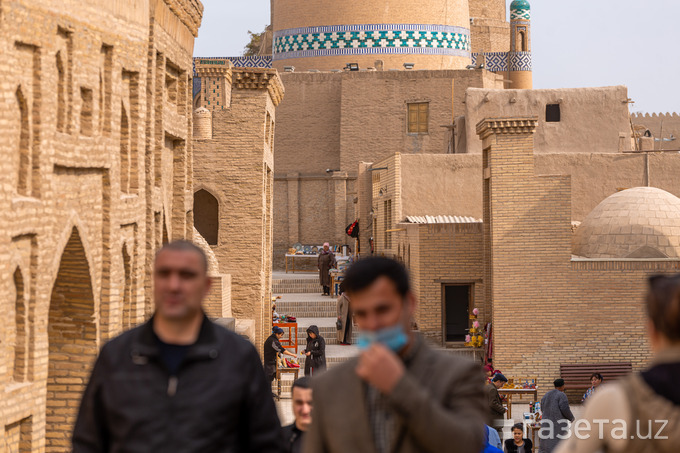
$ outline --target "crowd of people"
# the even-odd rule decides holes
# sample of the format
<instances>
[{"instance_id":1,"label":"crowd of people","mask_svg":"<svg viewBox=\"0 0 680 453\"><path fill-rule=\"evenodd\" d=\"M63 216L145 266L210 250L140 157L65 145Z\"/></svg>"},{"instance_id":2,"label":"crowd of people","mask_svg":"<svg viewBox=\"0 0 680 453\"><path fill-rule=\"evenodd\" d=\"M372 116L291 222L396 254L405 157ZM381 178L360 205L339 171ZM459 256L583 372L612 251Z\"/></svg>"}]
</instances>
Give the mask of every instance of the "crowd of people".
<instances>
[{"instance_id":1,"label":"crowd of people","mask_svg":"<svg viewBox=\"0 0 680 453\"><path fill-rule=\"evenodd\" d=\"M353 318L359 329L360 355L325 372L325 360L320 360L326 345L317 329L308 328L305 367L307 376L295 381L291 390L295 423L281 428L270 389L278 353L291 354L279 343L283 331L274 330L265 345L264 369L254 345L208 320L201 305L210 288L205 253L190 242L179 241L165 245L157 254L154 265L154 314L148 322L121 335L106 344L96 362L82 401L72 438L73 452L251 452L358 453L489 452L531 452L533 447L521 424L512 427L512 437L503 440L489 424L504 415L504 408L498 404L498 389L507 378L494 370L488 387L481 368L471 361L432 349L410 327L417 305L404 265L386 258L366 258L351 265L344 278L344 292L352 310L351 318L339 310L338 320L350 325ZM564 420L574 420L560 378L542 399L543 423L554 422L560 429L539 440L539 451L563 453L605 451L674 453L680 440L680 395L677 384L680 373L680 277L653 277L647 300L650 336L655 358L654 366L621 382L600 388L601 376L594 376L593 388L587 392L584 419L594 423L598 419L653 422L665 419L662 436L629 439L596 432L586 439L574 436L558 444Z\"/></svg>"}]
</instances>

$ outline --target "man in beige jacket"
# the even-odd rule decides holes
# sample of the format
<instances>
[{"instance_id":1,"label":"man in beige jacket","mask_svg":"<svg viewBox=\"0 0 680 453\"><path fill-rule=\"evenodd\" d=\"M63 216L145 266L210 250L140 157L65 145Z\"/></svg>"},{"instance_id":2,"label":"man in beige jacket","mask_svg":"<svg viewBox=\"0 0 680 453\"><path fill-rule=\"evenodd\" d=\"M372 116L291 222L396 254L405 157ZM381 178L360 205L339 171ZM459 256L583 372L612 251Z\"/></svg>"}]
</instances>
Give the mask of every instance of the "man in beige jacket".
<instances>
[{"instance_id":1,"label":"man in beige jacket","mask_svg":"<svg viewBox=\"0 0 680 453\"><path fill-rule=\"evenodd\" d=\"M400 263L386 258L368 258L358 262L349 269L344 281L355 319L361 331L359 346L362 351L359 357L340 365L316 379L314 386L315 403L312 424L307 434L303 448L303 453L457 453L477 453L483 448L488 411L481 368L468 360L433 350L417 335L411 331L411 324L417 302L409 287L408 273Z\"/></svg>"}]
</instances>

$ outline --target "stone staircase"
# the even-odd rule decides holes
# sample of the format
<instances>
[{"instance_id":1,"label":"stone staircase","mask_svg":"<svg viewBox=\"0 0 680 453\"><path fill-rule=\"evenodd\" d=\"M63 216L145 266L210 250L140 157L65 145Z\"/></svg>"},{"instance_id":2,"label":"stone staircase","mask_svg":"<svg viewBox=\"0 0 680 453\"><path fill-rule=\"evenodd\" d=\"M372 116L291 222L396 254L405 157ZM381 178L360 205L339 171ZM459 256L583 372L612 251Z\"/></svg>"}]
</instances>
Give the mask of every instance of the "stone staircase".
<instances>
[{"instance_id":1,"label":"stone staircase","mask_svg":"<svg viewBox=\"0 0 680 453\"><path fill-rule=\"evenodd\" d=\"M334 297L322 296L319 294L300 293L296 294L274 294L281 297L276 301L277 312L282 315L292 315L298 318L336 318L336 306L337 302Z\"/></svg>"},{"instance_id":2,"label":"stone staircase","mask_svg":"<svg viewBox=\"0 0 680 453\"><path fill-rule=\"evenodd\" d=\"M300 378L304 375L304 367L305 357L299 355L306 345L306 330L311 324L319 327L320 335L326 340L326 353L327 365L329 369L352 358L358 354L356 344L358 333L358 327L354 326L351 346L338 345L335 323L337 314L337 297L322 296L317 274L287 274L275 271L273 279L273 295L277 297L276 304L278 314L296 316L298 325L298 359L301 367L299 373ZM474 349L460 347L456 348L437 348L444 352L455 355L464 356L479 361L478 351ZM293 374L284 374L282 381L282 398L290 398L290 390L293 380ZM276 392L276 380L272 390Z\"/></svg>"},{"instance_id":3,"label":"stone staircase","mask_svg":"<svg viewBox=\"0 0 680 453\"><path fill-rule=\"evenodd\" d=\"M323 292L316 274L302 274L306 276L291 276L294 275L301 275L299 274L282 274L287 277L281 277L277 278L276 274L272 280L272 290L273 294L281 294L310 293L308 294L316 293L320 294Z\"/></svg>"},{"instance_id":4,"label":"stone staircase","mask_svg":"<svg viewBox=\"0 0 680 453\"><path fill-rule=\"evenodd\" d=\"M298 325L298 358L300 365L299 377L304 376L304 369L305 357L299 354L305 348L307 335L306 330L311 325L316 325L319 329L320 334L326 342L326 361L329 369L342 363L357 355L358 351L356 346L357 328L353 331L352 345L348 346L338 344L335 324L337 311L336 307L337 301L336 297L321 296L322 290L318 283L318 276L314 274L287 274L276 272L273 277L273 295L277 297L276 304L278 314L296 316ZM282 379L282 398L289 398L294 375L285 374ZM276 391L276 380L274 382L272 391Z\"/></svg>"}]
</instances>

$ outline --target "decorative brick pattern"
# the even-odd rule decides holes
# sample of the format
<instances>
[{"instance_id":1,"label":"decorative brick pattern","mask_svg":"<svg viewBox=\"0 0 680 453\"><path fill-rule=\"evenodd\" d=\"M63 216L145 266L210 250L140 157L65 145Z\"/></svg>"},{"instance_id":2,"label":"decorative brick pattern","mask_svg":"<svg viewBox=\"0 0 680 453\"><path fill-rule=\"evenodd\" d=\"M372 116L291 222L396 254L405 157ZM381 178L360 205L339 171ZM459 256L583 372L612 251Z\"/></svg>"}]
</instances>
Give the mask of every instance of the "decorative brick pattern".
<instances>
[{"instance_id":1,"label":"decorative brick pattern","mask_svg":"<svg viewBox=\"0 0 680 453\"><path fill-rule=\"evenodd\" d=\"M482 53L472 53L472 64L476 65L482 61L483 59L485 68L486 69L493 72L507 72L509 67L508 64L509 52L486 52Z\"/></svg>"},{"instance_id":2,"label":"decorative brick pattern","mask_svg":"<svg viewBox=\"0 0 680 453\"><path fill-rule=\"evenodd\" d=\"M0 178L0 313L4 321L0 326L0 437L11 451L68 452L70 436L81 393L98 350L108 339L146 319L153 312L151 270L154 251L170 238L191 237L192 150L190 144L192 130L190 92L193 42L203 9L195 0L89 1L72 8L46 0L20 0L2 3L0 18L0 48L4 59L0 67L0 94L6 101L0 115L0 149L4 158Z\"/></svg>"},{"instance_id":3,"label":"decorative brick pattern","mask_svg":"<svg viewBox=\"0 0 680 453\"><path fill-rule=\"evenodd\" d=\"M531 20L531 8L529 2L526 0L514 0L510 6L510 19L514 21L515 20Z\"/></svg>"},{"instance_id":4,"label":"decorative brick pattern","mask_svg":"<svg viewBox=\"0 0 680 453\"><path fill-rule=\"evenodd\" d=\"M231 68L227 64L219 74L209 65L198 64L196 68L198 76L219 86L228 94L229 105L212 111L210 125L204 106L210 108L202 98L194 103L202 106L195 111L196 134L193 141L194 157L193 173L196 183L195 191L210 195L218 204L216 241L212 237L210 247L219 262L219 274L231 276L231 314L241 320L252 320L254 325L253 340L259 349L270 332L270 320L273 220L273 154L276 114L276 108L283 98L283 86L276 70L259 68ZM197 226L206 223L205 210L198 206L195 212Z\"/></svg>"},{"instance_id":5,"label":"decorative brick pattern","mask_svg":"<svg viewBox=\"0 0 680 453\"><path fill-rule=\"evenodd\" d=\"M280 30L274 33L274 59L340 55L405 53L443 55L469 56L470 47L470 34L468 29L441 25L385 24L367 25L327 26Z\"/></svg>"}]
</instances>

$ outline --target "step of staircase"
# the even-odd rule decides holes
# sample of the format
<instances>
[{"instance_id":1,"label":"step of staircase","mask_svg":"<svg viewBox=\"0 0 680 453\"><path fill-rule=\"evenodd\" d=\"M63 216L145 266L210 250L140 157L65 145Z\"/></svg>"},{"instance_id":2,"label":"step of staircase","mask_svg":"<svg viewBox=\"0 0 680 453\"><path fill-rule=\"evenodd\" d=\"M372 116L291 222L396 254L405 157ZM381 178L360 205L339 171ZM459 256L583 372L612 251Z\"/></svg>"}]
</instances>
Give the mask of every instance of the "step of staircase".
<instances>
[{"instance_id":1,"label":"step of staircase","mask_svg":"<svg viewBox=\"0 0 680 453\"><path fill-rule=\"evenodd\" d=\"M318 275L313 274L310 276L295 278L278 278L274 277L272 280L272 292L275 294L282 294L301 293L305 294L322 293L323 289L319 283Z\"/></svg>"},{"instance_id":2,"label":"step of staircase","mask_svg":"<svg viewBox=\"0 0 680 453\"><path fill-rule=\"evenodd\" d=\"M327 345L326 350L326 354L327 368L330 369L358 355L358 348L352 345L348 346L334 345ZM282 397L290 397L290 389L294 379L294 375L285 373L282 377ZM300 369L299 373L299 377L305 376L304 375L305 356L299 356ZM277 389L276 379L272 384L272 392L276 393Z\"/></svg>"},{"instance_id":3,"label":"step of staircase","mask_svg":"<svg viewBox=\"0 0 680 453\"><path fill-rule=\"evenodd\" d=\"M335 345L339 344L337 339L336 318L325 317L323 318L298 318L298 344L303 348L305 348L307 336L306 330L311 325L316 325L319 329L319 333L324 339L327 345ZM354 326L352 337L350 341L352 344L356 344L358 333L358 328Z\"/></svg>"},{"instance_id":4,"label":"step of staircase","mask_svg":"<svg viewBox=\"0 0 680 453\"><path fill-rule=\"evenodd\" d=\"M296 293L294 294L279 294L280 298L276 300L276 311L281 315L291 315L297 318L335 318L337 313L337 299L326 296L321 296L320 293L314 294L304 294Z\"/></svg>"},{"instance_id":5,"label":"step of staircase","mask_svg":"<svg viewBox=\"0 0 680 453\"><path fill-rule=\"evenodd\" d=\"M447 348L436 348L445 353L454 355L459 356L465 357L476 362L481 362L484 356L484 352L483 349L462 347L451 347Z\"/></svg>"}]
</instances>

